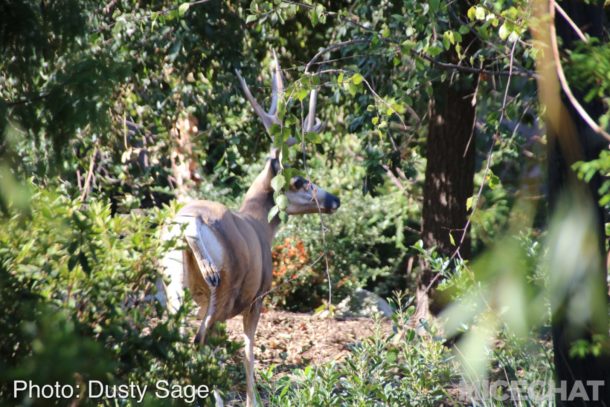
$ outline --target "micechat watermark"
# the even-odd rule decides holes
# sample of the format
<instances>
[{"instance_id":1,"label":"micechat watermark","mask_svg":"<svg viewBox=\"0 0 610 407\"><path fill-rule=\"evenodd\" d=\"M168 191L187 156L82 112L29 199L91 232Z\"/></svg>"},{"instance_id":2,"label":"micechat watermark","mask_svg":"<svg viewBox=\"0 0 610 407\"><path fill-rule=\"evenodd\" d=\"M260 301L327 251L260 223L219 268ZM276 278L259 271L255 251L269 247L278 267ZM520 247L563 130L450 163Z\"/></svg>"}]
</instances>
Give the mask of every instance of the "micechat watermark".
<instances>
[{"instance_id":1,"label":"micechat watermark","mask_svg":"<svg viewBox=\"0 0 610 407\"><path fill-rule=\"evenodd\" d=\"M484 380L476 384L462 383L461 389L469 398L499 401L529 401L537 404L545 402L562 401L581 401L585 402L594 401L600 401L602 390L606 384L604 380L576 380L572 382L561 381L557 382L551 380L547 381L539 380L535 381L519 380Z\"/></svg>"},{"instance_id":2,"label":"micechat watermark","mask_svg":"<svg viewBox=\"0 0 610 407\"><path fill-rule=\"evenodd\" d=\"M63 399L67 400L85 398L91 400L132 400L139 404L143 402L146 396L150 395L158 399L180 399L187 403L193 403L197 400L204 399L210 396L210 387L204 384L199 385L170 383L166 380L159 380L151 384L128 383L124 384L108 384L98 380L89 380L80 384L64 384L57 382L45 384L34 383L30 380L13 380L13 398L18 399L28 398L33 399Z\"/></svg>"}]
</instances>

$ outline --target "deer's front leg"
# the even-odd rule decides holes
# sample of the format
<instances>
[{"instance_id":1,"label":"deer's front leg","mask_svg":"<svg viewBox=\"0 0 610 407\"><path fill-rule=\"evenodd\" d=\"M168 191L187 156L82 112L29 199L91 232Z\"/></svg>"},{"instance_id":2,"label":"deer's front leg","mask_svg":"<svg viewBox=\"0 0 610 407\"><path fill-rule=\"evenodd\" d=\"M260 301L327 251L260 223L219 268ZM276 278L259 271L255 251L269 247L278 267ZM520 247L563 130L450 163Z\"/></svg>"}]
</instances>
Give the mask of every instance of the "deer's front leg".
<instances>
[{"instance_id":1,"label":"deer's front leg","mask_svg":"<svg viewBox=\"0 0 610 407\"><path fill-rule=\"evenodd\" d=\"M245 352L244 364L246 372L247 388L247 396L246 403L248 407L256 406L254 374L254 340L261 310L262 300L256 300L254 304L249 309L243 313L243 320Z\"/></svg>"}]
</instances>

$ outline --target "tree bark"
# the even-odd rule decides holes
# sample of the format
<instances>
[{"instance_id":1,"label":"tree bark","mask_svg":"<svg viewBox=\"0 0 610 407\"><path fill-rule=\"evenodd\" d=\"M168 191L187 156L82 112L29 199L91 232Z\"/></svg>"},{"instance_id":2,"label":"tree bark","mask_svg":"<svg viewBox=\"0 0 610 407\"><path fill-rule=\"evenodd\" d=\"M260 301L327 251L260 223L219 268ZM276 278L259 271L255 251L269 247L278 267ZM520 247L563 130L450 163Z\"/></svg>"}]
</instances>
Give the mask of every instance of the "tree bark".
<instances>
[{"instance_id":1,"label":"tree bark","mask_svg":"<svg viewBox=\"0 0 610 407\"><path fill-rule=\"evenodd\" d=\"M476 109L476 101L475 94L479 78L474 74L459 73L451 76L451 80L433 84L433 98L430 104L430 112L426 156L427 161L423 194L422 225L422 238L426 248L435 247L442 256L451 256L456 249L455 244L465 237L460 247L460 255L464 258L470 257L470 239L464 229L467 222L467 213L466 202L473 192L473 183L475 168L475 150L474 129ZM421 270L417 283L417 315L421 316L430 312L435 315L439 313L447 303L447 299L440 298L435 289L441 279L424 262L420 261ZM468 55L475 53L479 46L477 37L470 33L464 35L462 42L463 48ZM465 0L454 3L452 7L457 15L466 16L471 3ZM442 59L454 64L460 63L457 53L452 49L443 54Z\"/></svg>"},{"instance_id":2,"label":"tree bark","mask_svg":"<svg viewBox=\"0 0 610 407\"><path fill-rule=\"evenodd\" d=\"M426 247L435 247L440 254L450 256L456 248L452 241L460 242L467 220L466 202L473 192L473 180L475 168L474 129L476 105L472 101L476 86L475 80L468 78L460 78L451 84L443 83L434 86L434 97L430 107L430 117L426 156L427 160L424 188L422 233L423 241ZM433 280L436 274L424 265L418 284L419 296L424 295L426 290L431 284L429 310L436 315L443 307L442 300L435 297L433 288L436 284ZM467 235L460 249L460 255L467 258L470 254L470 240Z\"/></svg>"}]
</instances>

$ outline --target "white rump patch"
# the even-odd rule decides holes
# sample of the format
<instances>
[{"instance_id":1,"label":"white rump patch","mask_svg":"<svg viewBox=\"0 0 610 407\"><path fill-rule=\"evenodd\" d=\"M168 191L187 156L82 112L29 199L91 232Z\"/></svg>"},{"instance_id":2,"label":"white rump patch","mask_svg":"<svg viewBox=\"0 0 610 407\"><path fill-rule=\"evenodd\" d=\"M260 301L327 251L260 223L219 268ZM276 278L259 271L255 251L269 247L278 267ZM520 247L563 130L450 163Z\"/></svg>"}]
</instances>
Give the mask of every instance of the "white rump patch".
<instances>
[{"instance_id":1,"label":"white rump patch","mask_svg":"<svg viewBox=\"0 0 610 407\"><path fill-rule=\"evenodd\" d=\"M183 303L184 290L185 286L184 271L182 257L182 251L174 249L167 252L161 262L163 276L169 280L167 287L161 276L157 280L157 298L163 306L168 308L171 313L175 313Z\"/></svg>"},{"instance_id":2,"label":"white rump patch","mask_svg":"<svg viewBox=\"0 0 610 407\"><path fill-rule=\"evenodd\" d=\"M185 235L195 239L200 253L207 260L208 260L214 271L219 272L222 270L223 262L223 247L212 227L203 222L200 217L196 217L194 222L190 222L185 232Z\"/></svg>"}]
</instances>

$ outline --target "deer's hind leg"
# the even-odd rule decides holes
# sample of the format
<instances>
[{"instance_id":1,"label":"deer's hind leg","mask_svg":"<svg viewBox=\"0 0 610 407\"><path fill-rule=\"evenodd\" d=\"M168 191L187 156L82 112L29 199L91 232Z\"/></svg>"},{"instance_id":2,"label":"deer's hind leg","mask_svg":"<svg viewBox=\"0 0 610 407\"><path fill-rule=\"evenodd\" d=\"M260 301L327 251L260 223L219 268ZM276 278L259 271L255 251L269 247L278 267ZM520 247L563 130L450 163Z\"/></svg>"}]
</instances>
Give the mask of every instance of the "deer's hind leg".
<instances>
[{"instance_id":1,"label":"deer's hind leg","mask_svg":"<svg viewBox=\"0 0 610 407\"><path fill-rule=\"evenodd\" d=\"M192 284L193 289L192 292L194 300L202 307L201 311L205 310L205 314L202 319L202 322L195 337L194 342L196 344L204 344L206 338L206 334L209 332L216 320L215 316L217 311L217 285L212 284L215 282L208 279L194 278L191 274L188 278L192 278L200 284ZM200 269L203 267L209 267L209 263L199 255L197 251L189 251L188 256L195 259L196 269ZM201 270L199 274L204 274L209 273L209 270ZM201 287L202 283L206 287ZM205 300L207 296L207 302Z\"/></svg>"},{"instance_id":2,"label":"deer's hind leg","mask_svg":"<svg viewBox=\"0 0 610 407\"><path fill-rule=\"evenodd\" d=\"M189 247L189 251L195 261L196 265L195 270L189 271L189 279L193 279L191 286L195 287L205 285L209 292L206 313L195 337L195 344L203 344L206 338L206 334L216 321L217 309L217 291L221 283L220 272L222 268L222 246L213 228L203 222L200 218L196 218L195 222L190 224L186 230L185 237Z\"/></svg>"},{"instance_id":3,"label":"deer's hind leg","mask_svg":"<svg viewBox=\"0 0 610 407\"><path fill-rule=\"evenodd\" d=\"M255 334L260 316L262 300L258 299L242 314L243 318L244 340L244 354L245 352L244 364L246 372L247 390L247 395L246 402L248 407L254 406L256 403L255 395L256 393L255 388L254 361L254 344Z\"/></svg>"}]
</instances>

